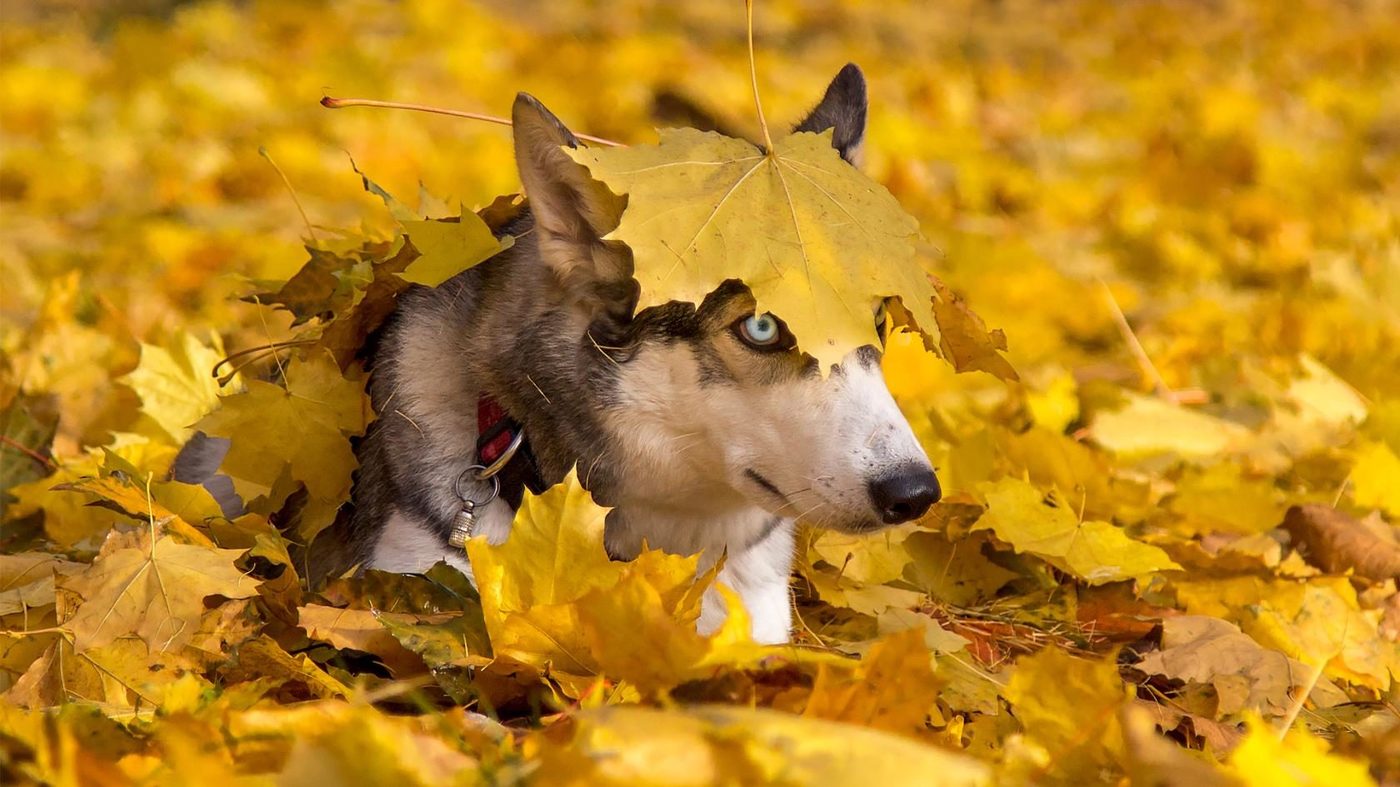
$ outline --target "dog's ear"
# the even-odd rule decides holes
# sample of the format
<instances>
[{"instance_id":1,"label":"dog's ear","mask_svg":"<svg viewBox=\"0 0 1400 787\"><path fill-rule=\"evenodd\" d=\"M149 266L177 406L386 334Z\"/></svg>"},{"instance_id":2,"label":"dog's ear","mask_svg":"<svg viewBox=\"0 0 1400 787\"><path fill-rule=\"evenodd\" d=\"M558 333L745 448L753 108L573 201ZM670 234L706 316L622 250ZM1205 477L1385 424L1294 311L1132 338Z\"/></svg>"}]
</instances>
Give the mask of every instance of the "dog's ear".
<instances>
[{"instance_id":1,"label":"dog's ear","mask_svg":"<svg viewBox=\"0 0 1400 787\"><path fill-rule=\"evenodd\" d=\"M819 133L833 128L833 145L843 158L853 164L858 164L865 131L868 104L866 83L861 68L850 62L837 74L828 87L822 99L809 116L795 127L794 131Z\"/></svg>"},{"instance_id":2,"label":"dog's ear","mask_svg":"<svg viewBox=\"0 0 1400 787\"><path fill-rule=\"evenodd\" d=\"M622 244L603 242L602 237L616 228L627 200L613 193L564 152L564 147L579 148L579 140L540 102L526 93L519 93L514 103L512 114L515 158L523 187L533 214L541 258L553 269L563 287L578 301L610 311L630 311L631 304L623 302L631 284L630 258Z\"/></svg>"}]
</instances>

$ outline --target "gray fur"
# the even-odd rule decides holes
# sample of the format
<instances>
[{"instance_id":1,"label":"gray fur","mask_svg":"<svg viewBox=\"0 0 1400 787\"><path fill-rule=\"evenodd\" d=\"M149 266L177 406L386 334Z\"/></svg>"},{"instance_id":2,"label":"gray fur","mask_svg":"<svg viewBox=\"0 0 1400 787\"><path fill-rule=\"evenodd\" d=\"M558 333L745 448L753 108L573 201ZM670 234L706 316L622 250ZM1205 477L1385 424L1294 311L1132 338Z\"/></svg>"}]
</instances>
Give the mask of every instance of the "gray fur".
<instances>
[{"instance_id":1,"label":"gray fur","mask_svg":"<svg viewBox=\"0 0 1400 787\"><path fill-rule=\"evenodd\" d=\"M231 477L217 473L219 468L231 445L229 438L211 437L202 432L196 432L182 448L172 464L171 478L177 482L203 485L219 505L224 517L235 518L243 513L243 503L235 490Z\"/></svg>"}]
</instances>

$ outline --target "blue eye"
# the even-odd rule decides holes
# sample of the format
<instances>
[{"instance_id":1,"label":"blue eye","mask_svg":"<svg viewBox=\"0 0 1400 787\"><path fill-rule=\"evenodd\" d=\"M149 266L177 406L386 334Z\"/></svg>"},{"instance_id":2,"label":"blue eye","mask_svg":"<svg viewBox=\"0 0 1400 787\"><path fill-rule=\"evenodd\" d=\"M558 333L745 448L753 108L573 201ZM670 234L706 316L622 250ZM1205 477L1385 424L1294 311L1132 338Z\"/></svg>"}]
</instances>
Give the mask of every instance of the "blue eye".
<instances>
[{"instance_id":1,"label":"blue eye","mask_svg":"<svg viewBox=\"0 0 1400 787\"><path fill-rule=\"evenodd\" d=\"M770 312L751 316L738 323L738 334L743 341L755 347L765 348L774 346L782 340L782 331L778 321Z\"/></svg>"}]
</instances>

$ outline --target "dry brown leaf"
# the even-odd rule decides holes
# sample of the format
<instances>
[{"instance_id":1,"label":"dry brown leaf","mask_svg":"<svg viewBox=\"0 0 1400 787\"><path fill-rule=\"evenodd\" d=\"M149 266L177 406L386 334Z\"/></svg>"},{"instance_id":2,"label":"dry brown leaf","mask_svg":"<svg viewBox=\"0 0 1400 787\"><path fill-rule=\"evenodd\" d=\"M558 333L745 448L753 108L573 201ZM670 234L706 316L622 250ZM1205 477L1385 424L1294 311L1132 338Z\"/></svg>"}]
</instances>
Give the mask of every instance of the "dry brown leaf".
<instances>
[{"instance_id":1,"label":"dry brown leaf","mask_svg":"<svg viewBox=\"0 0 1400 787\"><path fill-rule=\"evenodd\" d=\"M1304 684L1311 671L1308 667L1278 651L1264 648L1231 623L1212 617L1197 615L1182 615L1163 622L1162 650L1147 654L1136 667L1148 673L1214 685L1219 701L1218 716L1231 716L1248 709L1271 715L1282 715L1293 700L1289 693L1294 686Z\"/></svg>"},{"instance_id":2,"label":"dry brown leaf","mask_svg":"<svg viewBox=\"0 0 1400 787\"><path fill-rule=\"evenodd\" d=\"M401 623L440 623L458 617L451 613L427 616L356 609L345 609L312 604L299 607L299 624L311 638L329 642L338 648L350 648L372 654L380 658L396 678L423 672L426 668L421 658L405 648L380 619Z\"/></svg>"},{"instance_id":3,"label":"dry brown leaf","mask_svg":"<svg viewBox=\"0 0 1400 787\"><path fill-rule=\"evenodd\" d=\"M1359 521L1329 506L1318 504L1292 506L1287 512L1282 527L1302 549L1308 561L1330 573L1342 574L1352 570L1358 576L1375 581L1400 578L1400 547L1372 533Z\"/></svg>"},{"instance_id":4,"label":"dry brown leaf","mask_svg":"<svg viewBox=\"0 0 1400 787\"><path fill-rule=\"evenodd\" d=\"M216 595L232 598L256 596L258 581L245 575L233 563L243 552L177 543L169 536L144 537L139 544L103 552L88 571L65 579L61 586L79 595L83 600L74 616L65 622L65 627L74 634L74 648L80 652L112 642L115 638L135 633L154 651L173 650L188 642L197 630L206 597Z\"/></svg>"}]
</instances>

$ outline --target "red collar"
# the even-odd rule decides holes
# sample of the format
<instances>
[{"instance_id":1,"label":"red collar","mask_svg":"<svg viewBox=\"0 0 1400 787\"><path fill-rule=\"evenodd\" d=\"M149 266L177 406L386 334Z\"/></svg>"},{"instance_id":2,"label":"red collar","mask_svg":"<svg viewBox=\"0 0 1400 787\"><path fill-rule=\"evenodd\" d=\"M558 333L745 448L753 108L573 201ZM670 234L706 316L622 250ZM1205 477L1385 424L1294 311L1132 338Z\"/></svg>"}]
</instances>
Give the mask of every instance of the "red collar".
<instances>
[{"instance_id":1,"label":"red collar","mask_svg":"<svg viewBox=\"0 0 1400 787\"><path fill-rule=\"evenodd\" d=\"M489 466L500 458L514 438L519 428L495 399L484 393L479 396L477 410L478 430L477 453L478 463L484 466Z\"/></svg>"},{"instance_id":2,"label":"red collar","mask_svg":"<svg viewBox=\"0 0 1400 787\"><path fill-rule=\"evenodd\" d=\"M518 507L523 496L523 489L527 487L536 494L542 493L547 486L540 476L534 456L529 444L523 437L523 426L510 417L504 408L489 394L482 392L478 399L478 432L476 464L489 467L503 456L511 444L520 436L521 440L519 448L496 475L501 481L500 494L513 508Z\"/></svg>"}]
</instances>

